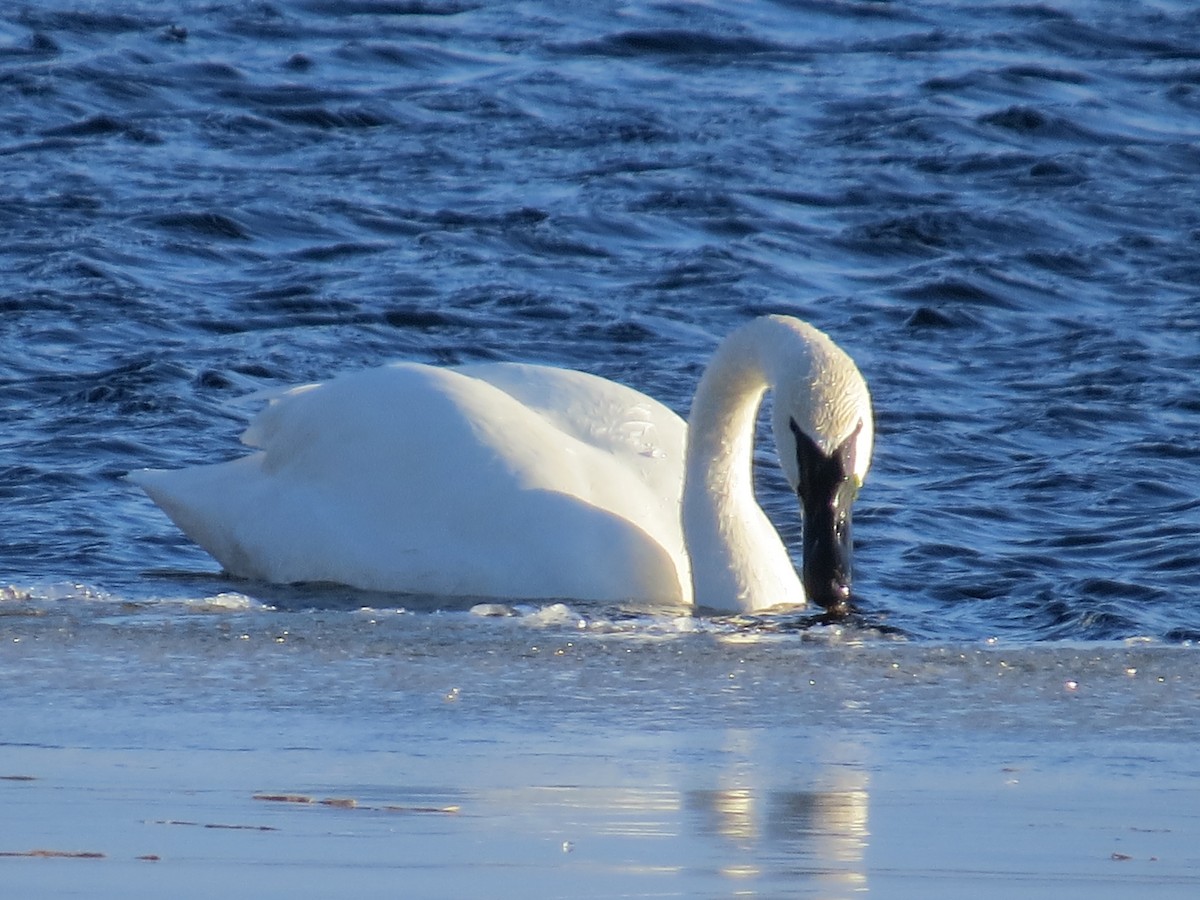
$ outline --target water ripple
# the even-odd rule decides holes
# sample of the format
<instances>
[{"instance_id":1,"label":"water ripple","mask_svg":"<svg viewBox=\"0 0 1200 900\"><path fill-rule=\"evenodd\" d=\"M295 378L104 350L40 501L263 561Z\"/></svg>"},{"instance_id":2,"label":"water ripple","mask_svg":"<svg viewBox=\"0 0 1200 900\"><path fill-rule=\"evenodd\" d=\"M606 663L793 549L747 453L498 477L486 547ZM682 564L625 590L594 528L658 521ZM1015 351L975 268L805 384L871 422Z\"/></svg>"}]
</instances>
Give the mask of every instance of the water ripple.
<instances>
[{"instance_id":1,"label":"water ripple","mask_svg":"<svg viewBox=\"0 0 1200 900\"><path fill-rule=\"evenodd\" d=\"M627 381L686 411L699 370L718 337L751 314L789 311L830 330L856 356L874 388L879 426L878 458L858 511L858 591L866 618L919 639L1109 640L1144 635L1187 642L1200 633L1195 536L1200 530L1198 283L1200 21L1184 3L999 4L756 3L625 8L372 0L214 6L122 0L94 10L51 0L0 14L0 238L0 396L9 426L0 442L0 495L6 499L0 583L92 583L136 600L163 593L147 569L204 571L209 562L117 478L138 465L172 466L235 455L247 394L388 360L524 359L571 365ZM776 478L762 472L762 501L794 544L798 531L793 502Z\"/></svg>"}]
</instances>

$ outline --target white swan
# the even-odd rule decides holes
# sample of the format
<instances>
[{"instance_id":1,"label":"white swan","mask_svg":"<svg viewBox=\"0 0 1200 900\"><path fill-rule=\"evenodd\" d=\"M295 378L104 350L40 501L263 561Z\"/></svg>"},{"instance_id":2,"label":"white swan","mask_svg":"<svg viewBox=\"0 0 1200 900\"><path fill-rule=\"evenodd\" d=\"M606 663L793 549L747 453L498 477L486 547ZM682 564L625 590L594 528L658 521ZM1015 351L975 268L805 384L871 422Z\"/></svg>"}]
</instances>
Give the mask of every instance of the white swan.
<instances>
[{"instance_id":1,"label":"white swan","mask_svg":"<svg viewBox=\"0 0 1200 900\"><path fill-rule=\"evenodd\" d=\"M585 373L531 364L479 364L445 368L402 362L288 390L251 422L242 440L259 451L231 462L174 471L144 470L129 474L178 526L234 575L274 582L335 582L365 589L440 595L686 603L718 611L746 611L810 600L832 608L844 605L849 594L851 505L869 466L874 433L868 387L850 358L823 333L794 317L768 316L747 323L722 342L699 383L688 425L664 405L627 387ZM803 585L779 535L753 497L752 453L757 412L767 389L774 390L773 430L782 468L804 507Z\"/></svg>"}]
</instances>

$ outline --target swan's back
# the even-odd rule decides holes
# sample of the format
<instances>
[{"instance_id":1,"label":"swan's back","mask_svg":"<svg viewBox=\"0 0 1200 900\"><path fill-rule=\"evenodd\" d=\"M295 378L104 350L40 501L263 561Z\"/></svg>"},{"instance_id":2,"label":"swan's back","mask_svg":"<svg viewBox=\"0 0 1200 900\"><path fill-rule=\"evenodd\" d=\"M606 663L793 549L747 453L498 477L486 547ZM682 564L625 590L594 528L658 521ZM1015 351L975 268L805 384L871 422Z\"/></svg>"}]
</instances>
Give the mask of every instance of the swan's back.
<instances>
[{"instance_id":1,"label":"swan's back","mask_svg":"<svg viewBox=\"0 0 1200 900\"><path fill-rule=\"evenodd\" d=\"M331 581L371 589L449 595L689 602L690 577L678 519L686 425L664 406L633 390L591 375L540 366L489 364L447 369L404 363L342 376L325 383L293 389L274 400L250 425L242 439L258 452L233 462L172 472L143 471L132 476L182 529L234 574L276 582Z\"/></svg>"}]
</instances>

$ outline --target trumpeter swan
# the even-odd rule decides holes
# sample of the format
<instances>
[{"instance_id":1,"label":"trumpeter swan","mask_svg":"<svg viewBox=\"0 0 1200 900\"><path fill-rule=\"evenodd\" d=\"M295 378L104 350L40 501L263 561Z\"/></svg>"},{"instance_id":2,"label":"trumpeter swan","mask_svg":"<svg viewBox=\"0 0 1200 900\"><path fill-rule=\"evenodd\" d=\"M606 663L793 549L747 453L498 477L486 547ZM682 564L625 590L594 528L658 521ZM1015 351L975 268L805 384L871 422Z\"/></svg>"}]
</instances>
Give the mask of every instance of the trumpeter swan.
<instances>
[{"instance_id":1,"label":"trumpeter swan","mask_svg":"<svg viewBox=\"0 0 1200 900\"><path fill-rule=\"evenodd\" d=\"M746 611L810 600L828 608L843 608L848 598L851 573L851 506L869 466L874 435L869 391L853 361L822 332L796 318L768 315L740 326L719 345L697 388L688 424L656 400L617 383L573 370L525 364L476 364L447 368L401 362L292 389L278 396L252 421L242 440L257 451L234 461L173 471L143 470L130 475L180 528L234 575L274 582L334 582L365 589L452 596L658 602L721 611ZM803 509L802 577L798 577L786 547L753 495L752 456L757 413L766 390L773 391L773 431L781 466Z\"/></svg>"}]
</instances>

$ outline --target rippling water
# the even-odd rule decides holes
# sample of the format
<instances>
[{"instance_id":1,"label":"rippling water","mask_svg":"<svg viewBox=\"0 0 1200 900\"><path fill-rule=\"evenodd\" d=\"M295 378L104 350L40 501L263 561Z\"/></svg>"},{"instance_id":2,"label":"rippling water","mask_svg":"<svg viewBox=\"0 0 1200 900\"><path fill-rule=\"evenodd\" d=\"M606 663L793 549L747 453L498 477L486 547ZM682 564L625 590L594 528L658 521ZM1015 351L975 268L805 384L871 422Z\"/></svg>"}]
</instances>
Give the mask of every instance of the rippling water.
<instances>
[{"instance_id":1,"label":"rippling water","mask_svg":"<svg viewBox=\"0 0 1200 900\"><path fill-rule=\"evenodd\" d=\"M4 523L0 576L22 590L66 582L140 599L165 589L145 571L213 569L119 474L133 467L181 465L236 455L242 394L399 358L451 362L484 358L549 361L628 381L685 412L699 369L719 337L751 314L782 310L809 318L851 350L874 388L880 431L875 467L858 509L858 591L869 614L913 635L940 638L1194 638L1199 631L1196 536L1200 529L1200 404L1194 392L1200 360L1200 17L1187 2L1073 4L814 2L600 5L359 2L93 4L57 1L11 8L0 19L0 310L0 392L7 422L0 451ZM763 501L794 541L796 512L772 471L763 473Z\"/></svg>"}]
</instances>

